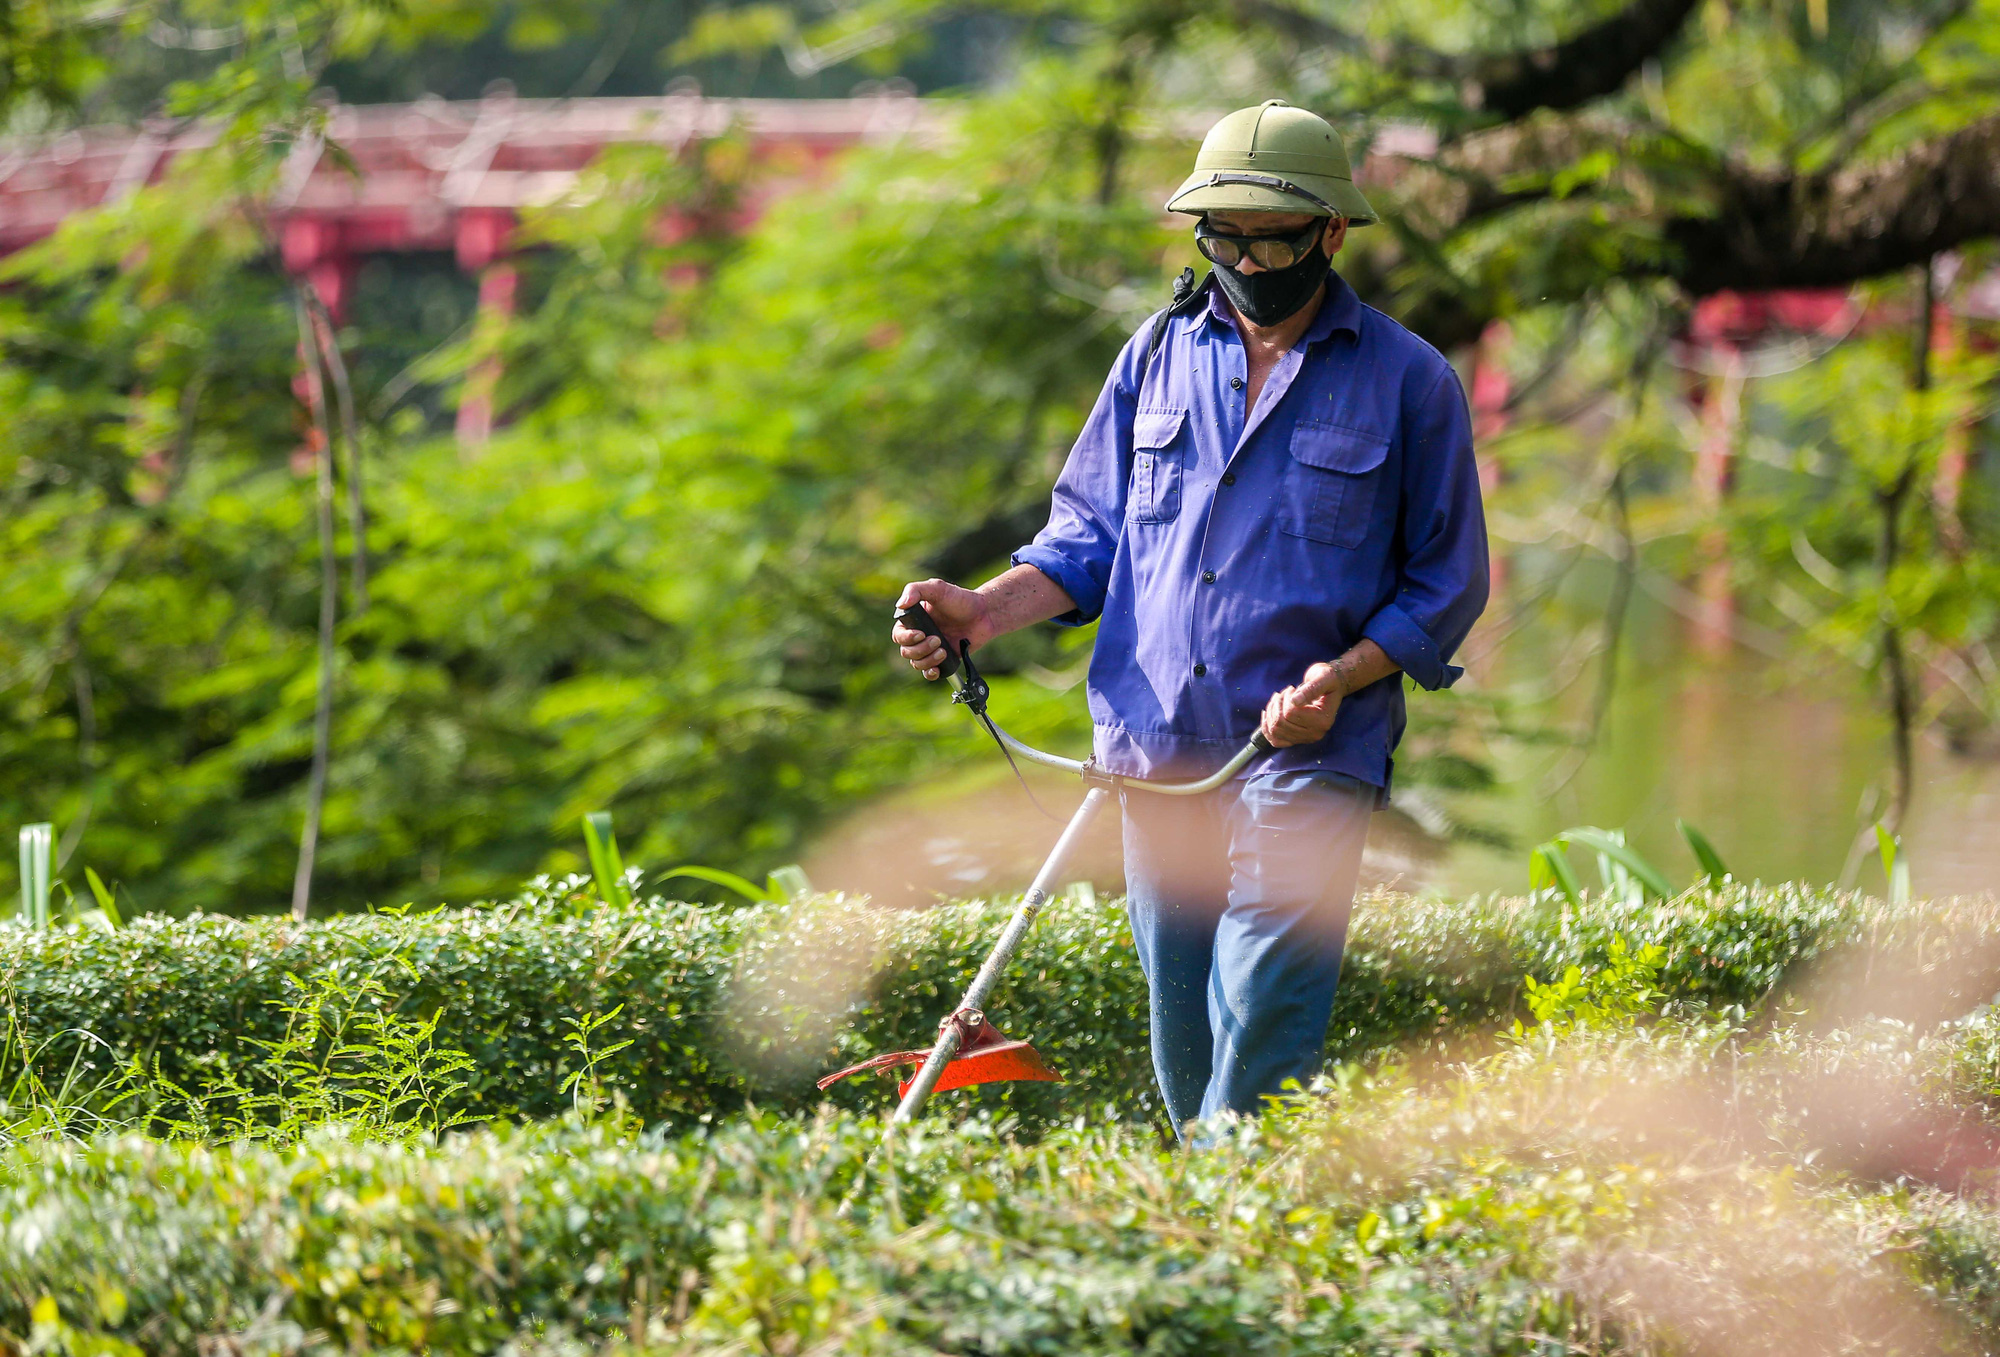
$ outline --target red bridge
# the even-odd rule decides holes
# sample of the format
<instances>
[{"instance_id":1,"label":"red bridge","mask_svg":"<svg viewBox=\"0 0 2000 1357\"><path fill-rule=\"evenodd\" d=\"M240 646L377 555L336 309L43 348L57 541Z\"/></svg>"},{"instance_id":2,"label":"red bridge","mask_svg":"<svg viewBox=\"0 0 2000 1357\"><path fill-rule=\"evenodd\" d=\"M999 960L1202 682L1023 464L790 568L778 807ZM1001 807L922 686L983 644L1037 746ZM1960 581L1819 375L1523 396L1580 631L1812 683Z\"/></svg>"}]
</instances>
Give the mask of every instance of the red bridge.
<instances>
[{"instance_id":1,"label":"red bridge","mask_svg":"<svg viewBox=\"0 0 2000 1357\"><path fill-rule=\"evenodd\" d=\"M524 100L502 95L467 104L431 99L407 105L335 107L326 131L352 164L336 163L319 142L307 144L291 157L271 210L281 232L285 264L294 272L310 272L328 304L337 309L357 258L379 252L454 249L462 268L477 272L501 254L520 210L559 201L574 188L579 175L609 144L634 143L680 147L736 130L749 138L754 159L778 172L761 181L749 215L851 145L934 138L941 121L935 109L921 100L900 95L842 100L726 100L673 93L659 99ZM176 155L210 143L214 132L199 126L170 135L154 127L73 130L43 145L0 148L0 253L10 252L50 234L64 218L158 181Z\"/></svg>"},{"instance_id":2,"label":"red bridge","mask_svg":"<svg viewBox=\"0 0 2000 1357\"><path fill-rule=\"evenodd\" d=\"M751 158L762 168L740 213L747 224L774 198L814 178L841 151L860 144L935 140L944 121L938 107L901 93L839 100L707 99L696 93L670 93L659 99L525 100L502 94L463 104L430 99L404 105L334 107L325 132L342 157L329 156L322 140L303 144L289 159L269 208L287 271L308 278L336 320L343 317L358 266L367 256L410 251L451 251L460 268L479 277L481 309L512 310L516 273L506 256L521 210L560 202L607 145L650 144L675 149L733 132L748 139ZM65 218L158 182L177 155L213 143L211 127L141 127L73 130L43 144L0 147L0 253L12 252L51 234ZM490 424L489 403L475 378L458 412L460 437L483 442Z\"/></svg>"}]
</instances>

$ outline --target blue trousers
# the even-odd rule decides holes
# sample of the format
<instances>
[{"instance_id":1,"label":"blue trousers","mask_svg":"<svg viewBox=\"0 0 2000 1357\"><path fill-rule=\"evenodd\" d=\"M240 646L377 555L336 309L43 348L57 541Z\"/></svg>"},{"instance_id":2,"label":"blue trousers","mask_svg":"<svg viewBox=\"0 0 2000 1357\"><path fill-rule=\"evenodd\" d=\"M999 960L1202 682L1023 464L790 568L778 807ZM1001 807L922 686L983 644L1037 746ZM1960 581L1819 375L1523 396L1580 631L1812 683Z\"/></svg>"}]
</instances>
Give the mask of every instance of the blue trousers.
<instances>
[{"instance_id":1,"label":"blue trousers","mask_svg":"<svg viewBox=\"0 0 2000 1357\"><path fill-rule=\"evenodd\" d=\"M1252 1115L1290 1079L1305 1083L1318 1073L1375 789L1304 772L1240 779L1209 795L1179 798L1129 790L1123 796L1128 911L1142 967L1149 984L1152 1049L1158 1084L1174 1127L1226 1110Z\"/></svg>"}]
</instances>

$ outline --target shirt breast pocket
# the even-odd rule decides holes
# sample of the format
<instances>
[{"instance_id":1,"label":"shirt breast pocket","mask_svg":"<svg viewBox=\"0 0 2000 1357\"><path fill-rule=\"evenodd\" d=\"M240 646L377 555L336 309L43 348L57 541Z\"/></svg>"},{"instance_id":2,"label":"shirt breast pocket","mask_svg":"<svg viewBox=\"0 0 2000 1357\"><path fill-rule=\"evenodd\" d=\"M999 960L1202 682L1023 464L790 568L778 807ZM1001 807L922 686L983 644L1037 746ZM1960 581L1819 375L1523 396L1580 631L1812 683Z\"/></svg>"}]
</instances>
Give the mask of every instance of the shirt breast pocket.
<instances>
[{"instance_id":1,"label":"shirt breast pocket","mask_svg":"<svg viewBox=\"0 0 2000 1357\"><path fill-rule=\"evenodd\" d=\"M1367 536L1372 523L1389 442L1388 436L1317 420L1299 420L1291 439L1291 484L1284 530L1291 535L1344 548L1357 548Z\"/></svg>"},{"instance_id":2,"label":"shirt breast pocket","mask_svg":"<svg viewBox=\"0 0 2000 1357\"><path fill-rule=\"evenodd\" d=\"M1164 523L1174 521L1181 511L1183 478L1192 440L1185 434L1186 410L1141 410L1136 413L1134 424L1134 458L1130 496L1130 519L1140 523Z\"/></svg>"}]
</instances>

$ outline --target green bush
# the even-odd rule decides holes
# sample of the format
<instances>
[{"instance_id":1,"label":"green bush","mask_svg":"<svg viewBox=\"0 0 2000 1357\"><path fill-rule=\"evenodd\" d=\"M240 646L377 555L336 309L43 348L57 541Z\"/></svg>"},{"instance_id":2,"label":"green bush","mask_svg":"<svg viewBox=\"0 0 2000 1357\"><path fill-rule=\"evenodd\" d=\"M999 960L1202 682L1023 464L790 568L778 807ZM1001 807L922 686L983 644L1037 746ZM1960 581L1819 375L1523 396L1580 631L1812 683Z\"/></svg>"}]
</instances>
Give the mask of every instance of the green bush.
<instances>
[{"instance_id":1,"label":"green bush","mask_svg":"<svg viewBox=\"0 0 2000 1357\"><path fill-rule=\"evenodd\" d=\"M830 1110L806 1121L762 1113L677 1134L570 1120L460 1135L442 1144L370 1142L331 1128L290 1147L115 1141L21 1143L0 1153L0 1327L46 1351L286 1351L579 1352L630 1345L679 1354L1230 1354L1993 1350L2000 1219L1990 1205L1920 1190L1881 1190L1801 1161L1774 1162L1769 1125L1706 1137L1652 1106L1654 1136L1633 1136L1604 1112L1624 1092L1669 1092L1726 1065L1720 1085L1769 1090L1800 1069L1835 1067L1809 1043L1780 1043L1775 1066L1753 1045L1662 1031L1569 1035L1547 1052L1516 1046L1432 1085L1397 1070L1344 1067L1326 1096L1228 1132L1201 1154L1162 1151L1146 1129L1119 1122L1059 1129L1027 1145L983 1121L941 1117L878 1155L879 1121Z\"/></svg>"},{"instance_id":2,"label":"green bush","mask_svg":"<svg viewBox=\"0 0 2000 1357\"><path fill-rule=\"evenodd\" d=\"M839 902L723 909L653 900L613 909L565 893L574 881L504 905L412 915L345 916L299 926L283 919L141 918L123 931L0 932L0 991L19 1025L14 1050L33 1051L52 1078L76 1065L102 1076L121 1057L190 1090L214 1083L221 1069L248 1070L264 1043L279 1039L301 974L356 991L375 980L403 1015L437 1019L436 1044L471 1055L463 1108L479 1116L555 1114L571 1103L562 1087L579 1062L570 1040L577 1019L620 1012L592 1037L599 1050L629 1040L596 1074L643 1118L676 1123L757 1104L795 1109L817 1100L812 1077L879 1050L925 1045L983 957L1008 906L971 902L919 914L877 913ZM1601 965L1615 939L1663 948L1657 986L1667 999L1753 1005L1804 961L1858 938L1965 924L1942 905L1891 909L1856 897L1793 887L1730 888L1644 905L1594 904L1582 911L1543 899L1444 903L1379 892L1358 900L1329 1045L1336 1057L1443 1030L1499 1022L1517 1014L1524 977L1555 979L1571 964ZM1039 920L990 1009L1005 1031L1032 1039L1071 1082L989 1088L963 1097L1039 1119L1114 1105L1128 1116L1153 1114L1144 989L1122 910L1062 900ZM846 1107L879 1107L882 1084L856 1079L830 1095ZM1964 915L1992 932L1990 909Z\"/></svg>"}]
</instances>

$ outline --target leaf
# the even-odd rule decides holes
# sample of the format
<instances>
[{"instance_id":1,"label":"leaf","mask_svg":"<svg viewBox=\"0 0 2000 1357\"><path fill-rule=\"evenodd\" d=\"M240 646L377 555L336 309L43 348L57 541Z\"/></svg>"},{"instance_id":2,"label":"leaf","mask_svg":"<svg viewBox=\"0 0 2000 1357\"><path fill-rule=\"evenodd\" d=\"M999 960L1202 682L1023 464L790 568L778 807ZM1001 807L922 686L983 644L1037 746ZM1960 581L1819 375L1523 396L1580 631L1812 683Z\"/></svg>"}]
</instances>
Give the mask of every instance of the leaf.
<instances>
[{"instance_id":1,"label":"leaf","mask_svg":"<svg viewBox=\"0 0 2000 1357\"><path fill-rule=\"evenodd\" d=\"M760 888L746 878L726 870L685 864L671 869L657 878L660 882L682 876L706 881L737 892L758 903L778 903L777 897L769 890Z\"/></svg>"},{"instance_id":2,"label":"leaf","mask_svg":"<svg viewBox=\"0 0 2000 1357\"><path fill-rule=\"evenodd\" d=\"M114 894L105 885L93 868L85 867L85 874L87 882L105 917L114 928L123 926L122 918L116 907Z\"/></svg>"},{"instance_id":3,"label":"leaf","mask_svg":"<svg viewBox=\"0 0 2000 1357\"><path fill-rule=\"evenodd\" d=\"M631 904L631 896L624 880L624 867L618 851L610 813L605 810L585 815L583 825L587 849L599 895L606 903L623 907Z\"/></svg>"},{"instance_id":4,"label":"leaf","mask_svg":"<svg viewBox=\"0 0 2000 1357\"><path fill-rule=\"evenodd\" d=\"M1878 821L1873 825L1885 880L1893 885L1895 870L1900 848L1900 838L1892 834L1882 822Z\"/></svg>"},{"instance_id":5,"label":"leaf","mask_svg":"<svg viewBox=\"0 0 2000 1357\"><path fill-rule=\"evenodd\" d=\"M1581 845L1603 855L1630 872L1648 891L1661 898L1671 897L1675 892L1665 875L1642 856L1620 841L1619 836L1593 827L1580 827L1563 832L1556 840Z\"/></svg>"},{"instance_id":6,"label":"leaf","mask_svg":"<svg viewBox=\"0 0 2000 1357\"><path fill-rule=\"evenodd\" d=\"M1719 887L1730 875L1719 854L1704 834L1683 819L1676 819L1676 827L1701 866L1710 884Z\"/></svg>"},{"instance_id":7,"label":"leaf","mask_svg":"<svg viewBox=\"0 0 2000 1357\"><path fill-rule=\"evenodd\" d=\"M815 894L814 888L803 868L796 863L775 868L768 876L768 897L774 900L782 899L791 904L798 904Z\"/></svg>"},{"instance_id":8,"label":"leaf","mask_svg":"<svg viewBox=\"0 0 2000 1357\"><path fill-rule=\"evenodd\" d=\"M1572 905L1581 909L1583 903L1581 888L1569 861L1562 841L1559 837L1532 850L1530 861L1531 888L1539 890L1549 885L1556 885Z\"/></svg>"},{"instance_id":9,"label":"leaf","mask_svg":"<svg viewBox=\"0 0 2000 1357\"><path fill-rule=\"evenodd\" d=\"M1874 826L1890 904L1906 905L1910 898L1910 877L1908 860L1901 850L1900 836L1892 835L1884 824L1878 820Z\"/></svg>"}]
</instances>

